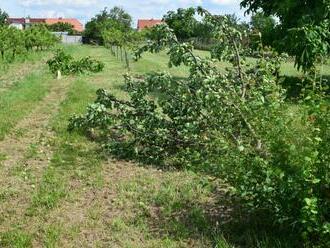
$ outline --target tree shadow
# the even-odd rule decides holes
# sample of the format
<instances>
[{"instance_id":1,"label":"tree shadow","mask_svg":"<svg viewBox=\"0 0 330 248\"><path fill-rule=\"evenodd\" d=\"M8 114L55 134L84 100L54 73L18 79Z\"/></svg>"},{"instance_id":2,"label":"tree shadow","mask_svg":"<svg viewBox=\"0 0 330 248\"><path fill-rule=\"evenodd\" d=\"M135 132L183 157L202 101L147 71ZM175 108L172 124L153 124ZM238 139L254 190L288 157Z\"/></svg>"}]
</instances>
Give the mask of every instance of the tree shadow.
<instances>
[{"instance_id":1,"label":"tree shadow","mask_svg":"<svg viewBox=\"0 0 330 248\"><path fill-rule=\"evenodd\" d=\"M164 214L162 210L165 206L157 205L152 206L153 212L149 217L149 222L153 235L163 238L169 237L174 240L193 239L199 240L205 238L212 241L212 247L222 247L223 241L225 241L225 247L265 247L269 248L274 247L301 247L301 244L294 235L291 235L285 228L281 228L277 226L270 225L266 215L253 216L248 214L241 206L240 201L221 190L214 191L214 201L205 203L198 203L197 199L189 201L182 202L179 198L177 202L173 202L172 212ZM168 199L170 203L172 199Z\"/></svg>"},{"instance_id":2,"label":"tree shadow","mask_svg":"<svg viewBox=\"0 0 330 248\"><path fill-rule=\"evenodd\" d=\"M304 89L308 88L312 88L312 82L305 77L301 76L283 76L280 83L282 87L286 90L287 99L292 99L290 100L298 99L300 98L302 93ZM323 75L323 76L316 79L319 82L321 82L321 87L326 94L330 94L330 75Z\"/></svg>"}]
</instances>

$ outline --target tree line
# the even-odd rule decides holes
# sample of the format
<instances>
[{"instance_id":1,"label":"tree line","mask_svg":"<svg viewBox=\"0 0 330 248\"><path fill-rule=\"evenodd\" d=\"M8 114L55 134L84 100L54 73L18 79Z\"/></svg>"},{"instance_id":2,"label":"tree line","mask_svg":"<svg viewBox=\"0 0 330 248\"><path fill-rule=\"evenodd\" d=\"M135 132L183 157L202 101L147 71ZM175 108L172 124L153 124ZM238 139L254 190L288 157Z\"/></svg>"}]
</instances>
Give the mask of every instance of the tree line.
<instances>
[{"instance_id":1,"label":"tree line","mask_svg":"<svg viewBox=\"0 0 330 248\"><path fill-rule=\"evenodd\" d=\"M302 2L298 0L287 0L283 1L275 0L270 1L266 0L241 0L241 6L245 8L247 14L251 14L251 22L242 22L234 14L230 15L215 15L219 18L226 18L236 29L240 30L244 38L244 45L249 49L245 50L251 55L257 50L261 43L280 53L286 53L294 58L296 68L305 72L314 71L318 62L322 61L325 57L329 56L330 50L330 26L329 22L330 16L330 2L322 0L307 0ZM163 16L163 20L173 31L180 41L192 41L196 49L204 49L211 50L215 46L217 42L214 36L214 31L204 18L196 18L194 7L185 9L181 8L175 11L169 11ZM104 38L109 36L110 32L114 32L114 36L118 36L118 31L125 33L133 30L132 25L132 17L123 9L119 7L114 7L109 11L105 9L94 17L91 21L87 23L84 35L90 40L100 44L104 44ZM146 36L145 41L150 37ZM104 32L108 33L104 37Z\"/></svg>"}]
</instances>

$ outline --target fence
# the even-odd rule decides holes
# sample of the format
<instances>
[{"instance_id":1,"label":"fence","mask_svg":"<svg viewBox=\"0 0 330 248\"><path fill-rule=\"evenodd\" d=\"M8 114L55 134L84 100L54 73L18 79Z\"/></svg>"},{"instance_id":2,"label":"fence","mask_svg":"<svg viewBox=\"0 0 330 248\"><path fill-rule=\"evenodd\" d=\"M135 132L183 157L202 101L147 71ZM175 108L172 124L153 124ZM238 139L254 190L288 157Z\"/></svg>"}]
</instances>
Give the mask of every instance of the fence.
<instances>
[{"instance_id":1,"label":"fence","mask_svg":"<svg viewBox=\"0 0 330 248\"><path fill-rule=\"evenodd\" d=\"M61 38L62 43L67 44L81 44L82 42L82 36L72 35L70 35L66 32L54 32L55 35Z\"/></svg>"}]
</instances>

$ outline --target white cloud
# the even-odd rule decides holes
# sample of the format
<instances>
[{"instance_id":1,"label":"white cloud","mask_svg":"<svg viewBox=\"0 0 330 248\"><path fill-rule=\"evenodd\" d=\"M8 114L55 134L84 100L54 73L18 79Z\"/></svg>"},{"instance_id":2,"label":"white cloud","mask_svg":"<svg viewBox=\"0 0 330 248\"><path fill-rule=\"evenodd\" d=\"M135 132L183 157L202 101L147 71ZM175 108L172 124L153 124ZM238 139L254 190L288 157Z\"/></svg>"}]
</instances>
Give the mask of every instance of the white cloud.
<instances>
[{"instance_id":1,"label":"white cloud","mask_svg":"<svg viewBox=\"0 0 330 248\"><path fill-rule=\"evenodd\" d=\"M242 1L240 0L211 0L212 3L219 5L240 5L238 4Z\"/></svg>"},{"instance_id":2,"label":"white cloud","mask_svg":"<svg viewBox=\"0 0 330 248\"><path fill-rule=\"evenodd\" d=\"M62 6L71 6L84 7L91 6L97 3L97 0L53 0L19 0L19 3L23 6L27 7L38 6L49 6L53 5Z\"/></svg>"},{"instance_id":3,"label":"white cloud","mask_svg":"<svg viewBox=\"0 0 330 248\"><path fill-rule=\"evenodd\" d=\"M175 10L178 8L185 8L193 6L202 6L214 13L220 14L235 13L241 18L246 19L243 14L243 10L240 10L239 4L241 0L139 0L75 0L0 0L0 8L7 5L11 6L9 10L10 14L14 16L26 16L28 15L38 17L67 17L78 18L84 23L101 11L105 7L111 8L114 6L118 6L122 7L132 15L135 23L137 19L148 18L161 18L170 10Z\"/></svg>"}]
</instances>

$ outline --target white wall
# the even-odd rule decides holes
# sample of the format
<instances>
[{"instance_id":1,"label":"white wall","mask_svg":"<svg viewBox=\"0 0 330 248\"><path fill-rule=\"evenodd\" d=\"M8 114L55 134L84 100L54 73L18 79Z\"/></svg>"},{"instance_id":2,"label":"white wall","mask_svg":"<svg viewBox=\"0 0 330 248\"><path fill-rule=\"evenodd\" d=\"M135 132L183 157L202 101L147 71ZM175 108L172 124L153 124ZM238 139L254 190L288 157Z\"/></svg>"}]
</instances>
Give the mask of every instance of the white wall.
<instances>
[{"instance_id":1,"label":"white wall","mask_svg":"<svg viewBox=\"0 0 330 248\"><path fill-rule=\"evenodd\" d=\"M23 25L21 24L15 23L10 24L11 27L14 27L20 30L23 30Z\"/></svg>"}]
</instances>

